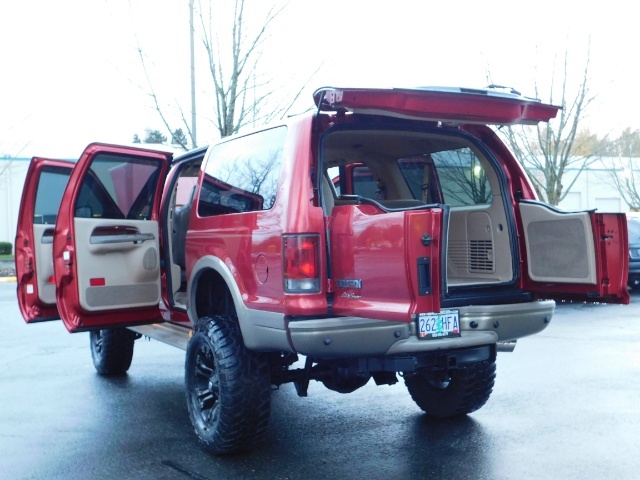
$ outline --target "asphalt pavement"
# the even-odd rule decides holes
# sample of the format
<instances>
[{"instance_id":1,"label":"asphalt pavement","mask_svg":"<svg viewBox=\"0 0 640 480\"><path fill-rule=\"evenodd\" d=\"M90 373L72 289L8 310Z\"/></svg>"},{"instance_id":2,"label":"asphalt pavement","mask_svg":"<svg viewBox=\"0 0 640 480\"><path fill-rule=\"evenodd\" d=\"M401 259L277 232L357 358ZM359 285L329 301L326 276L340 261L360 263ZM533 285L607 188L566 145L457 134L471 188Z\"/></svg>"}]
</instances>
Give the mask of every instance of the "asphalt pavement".
<instances>
[{"instance_id":1,"label":"asphalt pavement","mask_svg":"<svg viewBox=\"0 0 640 480\"><path fill-rule=\"evenodd\" d=\"M201 449L191 429L184 398L183 379L184 352L154 341L137 340L132 368L124 378L112 379L97 376L91 363L88 334L68 334L59 321L27 326L21 318L15 299L15 283L0 283L0 479L177 479L457 479L640 479L640 294L633 292L630 306L569 304L559 305L551 325L542 333L519 341L514 353L499 353L496 386L487 406L463 419L451 421L428 421L414 404L401 380L397 385L376 387L372 382L354 393L343 395L326 390L321 384L312 383L308 398L299 398L290 384L273 393L271 421L266 441L252 452L223 458L213 457Z\"/></svg>"}]
</instances>

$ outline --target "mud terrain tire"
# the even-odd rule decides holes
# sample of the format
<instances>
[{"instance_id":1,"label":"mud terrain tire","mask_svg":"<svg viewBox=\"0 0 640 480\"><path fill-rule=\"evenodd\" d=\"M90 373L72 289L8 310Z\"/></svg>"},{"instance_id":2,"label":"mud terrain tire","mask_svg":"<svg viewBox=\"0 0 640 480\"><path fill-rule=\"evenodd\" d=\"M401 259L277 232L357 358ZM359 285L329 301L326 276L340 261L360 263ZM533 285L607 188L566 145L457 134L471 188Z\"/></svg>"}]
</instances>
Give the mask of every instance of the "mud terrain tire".
<instances>
[{"instance_id":1,"label":"mud terrain tire","mask_svg":"<svg viewBox=\"0 0 640 480\"><path fill-rule=\"evenodd\" d=\"M434 381L427 372L417 372L405 375L405 384L412 398L421 409L429 416L440 418L463 416L481 408L488 401L494 385L496 368L495 361L482 361L467 365L463 368L452 370L448 381Z\"/></svg>"},{"instance_id":2,"label":"mud terrain tire","mask_svg":"<svg viewBox=\"0 0 640 480\"><path fill-rule=\"evenodd\" d=\"M271 385L268 360L263 354L246 350L236 319L230 316L202 317L197 323L194 333L187 347L185 371L187 405L192 424L203 447L215 455L231 454L250 448L263 437L267 429L270 412Z\"/></svg>"},{"instance_id":3,"label":"mud terrain tire","mask_svg":"<svg viewBox=\"0 0 640 480\"><path fill-rule=\"evenodd\" d=\"M136 333L130 330L123 328L105 329L90 332L90 344L92 357L94 366L99 374L104 376L121 375L125 374L131 366L133 356L134 342L138 337Z\"/></svg>"}]
</instances>

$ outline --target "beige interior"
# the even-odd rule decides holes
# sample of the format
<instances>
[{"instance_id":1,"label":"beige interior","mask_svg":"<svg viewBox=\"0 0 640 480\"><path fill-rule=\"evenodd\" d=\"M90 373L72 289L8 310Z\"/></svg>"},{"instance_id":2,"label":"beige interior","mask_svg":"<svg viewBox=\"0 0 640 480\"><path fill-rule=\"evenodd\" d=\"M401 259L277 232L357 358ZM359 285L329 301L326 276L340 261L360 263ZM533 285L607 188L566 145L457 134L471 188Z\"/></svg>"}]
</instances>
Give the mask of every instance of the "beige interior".
<instances>
[{"instance_id":1,"label":"beige interior","mask_svg":"<svg viewBox=\"0 0 640 480\"><path fill-rule=\"evenodd\" d=\"M494 194L491 205L480 207L452 207L450 214L447 259L447 280L449 286L480 284L511 281L513 277L513 272L509 234L507 227L507 222L501 196Z\"/></svg>"},{"instance_id":2,"label":"beige interior","mask_svg":"<svg viewBox=\"0 0 640 480\"><path fill-rule=\"evenodd\" d=\"M180 171L178 180L175 184L171 193L167 223L168 248L166 252L165 260L171 270L171 284L173 303L174 307L186 309L187 297L185 284L186 280L186 270L178 263L174 257L174 243L177 240L173 237L179 231L176 210L188 203L192 202L194 198L194 191L201 163L201 158L194 161L182 166ZM188 220L181 228L187 228ZM176 245L180 245L179 241Z\"/></svg>"},{"instance_id":3,"label":"beige interior","mask_svg":"<svg viewBox=\"0 0 640 480\"><path fill-rule=\"evenodd\" d=\"M376 178L385 185L385 200L379 200L383 205L393 208L406 208L423 203L414 198L396 163L399 158L457 148L463 146L472 148L486 173L492 192L491 204L451 208L448 230L447 269L447 286L468 286L512 281L513 277L512 249L505 210L498 177L491 165L478 150L461 138L451 136L399 131L364 130L335 132L327 137L323 144L323 160L326 168L357 162L365 163ZM333 206L345 203L336 194L327 174L323 183L324 208L328 216Z\"/></svg>"},{"instance_id":4,"label":"beige interior","mask_svg":"<svg viewBox=\"0 0 640 480\"><path fill-rule=\"evenodd\" d=\"M76 246L79 294L81 307L88 311L95 311L156 305L160 302L160 278L158 225L157 221L141 220L121 220L86 218L75 218ZM153 238L135 242L124 238L120 241L111 243L91 243L91 237L96 227L114 227L112 226L131 227L136 228L141 235L149 234ZM104 279L104 286L91 286L91 279Z\"/></svg>"},{"instance_id":5,"label":"beige interior","mask_svg":"<svg viewBox=\"0 0 640 480\"><path fill-rule=\"evenodd\" d=\"M171 285L174 301L179 306L184 306L177 301L180 297L181 277L181 268L173 260L173 256L169 253L169 266L171 269ZM177 187L175 188L171 194L169 211L169 216L167 224L168 232L173 232L174 228L174 215L176 208ZM168 237L168 252L173 252L173 235L169 234Z\"/></svg>"},{"instance_id":6,"label":"beige interior","mask_svg":"<svg viewBox=\"0 0 640 480\"><path fill-rule=\"evenodd\" d=\"M52 235L53 225L43 224L33 224L34 236L34 242L38 295L40 301L46 304L56 304L56 291L55 282L49 281L54 275L53 250Z\"/></svg>"},{"instance_id":7,"label":"beige interior","mask_svg":"<svg viewBox=\"0 0 640 480\"><path fill-rule=\"evenodd\" d=\"M534 281L564 283L597 284L594 240L589 212L563 213L550 208L546 204L528 203L520 203L520 210L524 228L529 277Z\"/></svg>"}]
</instances>

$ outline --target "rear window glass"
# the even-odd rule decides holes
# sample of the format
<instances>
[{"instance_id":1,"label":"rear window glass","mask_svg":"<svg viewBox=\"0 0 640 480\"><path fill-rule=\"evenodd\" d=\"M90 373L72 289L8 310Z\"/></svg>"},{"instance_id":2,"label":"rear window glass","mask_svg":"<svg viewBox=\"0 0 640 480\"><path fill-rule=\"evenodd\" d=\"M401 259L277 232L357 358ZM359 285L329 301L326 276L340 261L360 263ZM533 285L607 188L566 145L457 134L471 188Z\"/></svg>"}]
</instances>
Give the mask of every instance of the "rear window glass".
<instances>
[{"instance_id":1,"label":"rear window glass","mask_svg":"<svg viewBox=\"0 0 640 480\"><path fill-rule=\"evenodd\" d=\"M465 206L490 204L492 200L492 193L486 172L479 159L469 147L433 153L432 157L436 166L445 202L453 206Z\"/></svg>"},{"instance_id":2,"label":"rear window glass","mask_svg":"<svg viewBox=\"0 0 640 480\"><path fill-rule=\"evenodd\" d=\"M62 197L70 176L71 169L67 169L55 167L44 167L40 175L36 197L33 224L55 224Z\"/></svg>"},{"instance_id":3,"label":"rear window glass","mask_svg":"<svg viewBox=\"0 0 640 480\"><path fill-rule=\"evenodd\" d=\"M98 154L92 161L89 171L85 174L75 209L75 216L83 218L138 219L150 219L157 180L161 167L160 161L144 158L110 154Z\"/></svg>"},{"instance_id":4,"label":"rear window glass","mask_svg":"<svg viewBox=\"0 0 640 480\"><path fill-rule=\"evenodd\" d=\"M198 206L198 215L203 216L264 210L270 209L275 203L281 169L284 145L287 131L285 126L249 135L223 143L213 148L206 164Z\"/></svg>"},{"instance_id":5,"label":"rear window glass","mask_svg":"<svg viewBox=\"0 0 640 480\"><path fill-rule=\"evenodd\" d=\"M449 129L435 129L419 130L412 124L405 130L398 128L385 128L381 121L381 128L354 125L330 131L323 137L320 150L323 163L338 195L357 195L378 201L386 208L395 209L418 208L422 205L447 204L453 207L485 207L493 202L492 189L499 186L500 179L496 174L490 158L484 156L471 139ZM351 199L339 199L343 202ZM340 175L335 175L337 169Z\"/></svg>"},{"instance_id":6,"label":"rear window glass","mask_svg":"<svg viewBox=\"0 0 640 480\"><path fill-rule=\"evenodd\" d=\"M367 165L359 164L351 164L339 168L335 167L330 168L327 172L332 182L337 195L357 195L368 198L377 199L381 198L382 193L375 178ZM342 190L341 182L345 183L344 194ZM342 175L339 173L342 169Z\"/></svg>"},{"instance_id":7,"label":"rear window glass","mask_svg":"<svg viewBox=\"0 0 640 480\"><path fill-rule=\"evenodd\" d=\"M401 172L410 189L414 199L422 200L425 204L436 203L442 203L443 201L441 197L438 177L433 160L429 155L414 156L416 157L403 158L398 160L398 165Z\"/></svg>"},{"instance_id":8,"label":"rear window glass","mask_svg":"<svg viewBox=\"0 0 640 480\"><path fill-rule=\"evenodd\" d=\"M436 187L439 186L444 202L452 206L469 206L490 204L492 200L491 187L485 170L475 153L467 147L436 152L427 155L398 159L398 166L415 199L423 198L423 195L428 194L425 200L437 198Z\"/></svg>"},{"instance_id":9,"label":"rear window glass","mask_svg":"<svg viewBox=\"0 0 640 480\"><path fill-rule=\"evenodd\" d=\"M370 198L376 198L378 194L378 184L367 166L355 166L352 171L353 187L354 194Z\"/></svg>"}]
</instances>

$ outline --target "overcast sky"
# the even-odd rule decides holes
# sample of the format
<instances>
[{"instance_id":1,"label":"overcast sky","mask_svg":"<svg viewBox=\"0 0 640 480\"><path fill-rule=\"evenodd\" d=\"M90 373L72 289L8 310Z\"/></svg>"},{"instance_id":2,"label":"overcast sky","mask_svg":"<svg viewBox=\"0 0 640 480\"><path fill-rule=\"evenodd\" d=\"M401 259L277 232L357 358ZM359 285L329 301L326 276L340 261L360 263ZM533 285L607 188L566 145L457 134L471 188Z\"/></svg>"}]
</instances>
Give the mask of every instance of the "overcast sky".
<instances>
[{"instance_id":1,"label":"overcast sky","mask_svg":"<svg viewBox=\"0 0 640 480\"><path fill-rule=\"evenodd\" d=\"M534 95L534 78L542 85L541 98L548 101L548 85L555 65L556 77L561 77L564 52L568 50L571 86L581 81L590 37L591 41L589 85L597 100L590 106L586 125L599 134L616 134L625 127L640 128L636 113L640 106L638 90L640 29L630 3L617 0L605 2L544 1L530 2L498 1L485 2L469 1L436 2L424 0L326 0L319 2L292 0L275 22L261 63L277 84L294 91L319 65L323 65L307 86L296 108L301 110L312 104L311 93L319 86L405 86L439 85L481 87L487 85L487 71L494 83L511 86L528 95ZM137 51L142 48L153 84L164 103L178 101L187 109L189 102L188 0L3 0L0 4L0 155L23 156L78 157L85 145L93 141L129 143L136 132L143 137L145 128L162 129L162 123L155 113ZM199 104L199 144L215 139L215 132L207 122L209 105ZM256 22L263 17L266 0L258 0L260 11L248 10L255 1L247 0L247 11ZM202 77L198 84L200 100L209 87ZM201 61L196 68L202 76L206 69Z\"/></svg>"}]
</instances>

